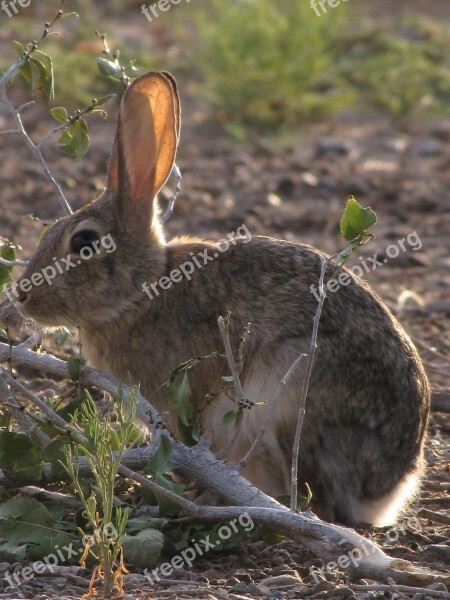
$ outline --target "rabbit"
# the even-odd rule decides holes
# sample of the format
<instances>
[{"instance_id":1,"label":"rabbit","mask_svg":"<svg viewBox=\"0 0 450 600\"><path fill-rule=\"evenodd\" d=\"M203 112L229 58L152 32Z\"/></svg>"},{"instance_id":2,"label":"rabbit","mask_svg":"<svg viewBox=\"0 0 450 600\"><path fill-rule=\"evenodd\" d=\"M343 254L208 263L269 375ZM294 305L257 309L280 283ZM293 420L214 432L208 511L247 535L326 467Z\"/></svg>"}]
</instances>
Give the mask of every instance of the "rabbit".
<instances>
[{"instance_id":1,"label":"rabbit","mask_svg":"<svg viewBox=\"0 0 450 600\"><path fill-rule=\"evenodd\" d=\"M239 463L260 431L284 373L300 354L309 352L317 300L312 290L319 280L323 254L311 246L267 237L242 235L234 238L227 251L219 251L218 243L188 236L165 241L157 195L172 171L180 133L180 103L174 78L166 72L149 72L134 80L123 94L105 191L101 196L53 224L41 239L32 259L16 285L17 302L24 315L45 326L78 327L88 363L121 379L139 383L144 396L162 412L175 436L180 436L176 414L162 388L174 367L189 359L219 351L219 357L202 360L189 374L193 414L200 419L201 431L210 438L213 452L228 448L225 460ZM313 508L321 518L350 525L367 524L378 526L391 525L416 494L424 468L424 446L431 398L426 375L414 345L380 298L360 279L344 267L339 272L348 274L348 283L326 297L319 326L316 357L310 381L299 454L299 494L310 485ZM263 491L275 497L289 493L292 450L304 372L301 364L294 372L277 400L268 428L241 474ZM231 347L236 357L244 327L251 322L241 380L244 398L257 405L246 411L236 440L233 424L224 425L223 414L237 407L224 389L224 377L229 373L217 320L231 311L229 330ZM200 256L208 257L207 264L199 263L191 273L172 282L182 266ZM49 272L49 265L61 271L51 280L39 284L37 275ZM325 282L333 275L337 266L327 263ZM35 286L22 284L34 276ZM91 260L82 260L83 254L92 254ZM207 400L210 392L218 392L212 400Z\"/></svg>"}]
</instances>

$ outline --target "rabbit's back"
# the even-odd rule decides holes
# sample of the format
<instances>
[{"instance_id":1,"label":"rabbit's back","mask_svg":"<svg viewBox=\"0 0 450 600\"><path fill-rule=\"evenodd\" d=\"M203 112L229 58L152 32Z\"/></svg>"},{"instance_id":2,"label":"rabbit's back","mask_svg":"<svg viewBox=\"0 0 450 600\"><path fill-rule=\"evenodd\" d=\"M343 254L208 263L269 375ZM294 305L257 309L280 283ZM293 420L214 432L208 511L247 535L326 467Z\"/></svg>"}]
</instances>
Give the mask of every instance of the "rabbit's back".
<instances>
[{"instance_id":1,"label":"rabbit's back","mask_svg":"<svg viewBox=\"0 0 450 600\"><path fill-rule=\"evenodd\" d=\"M415 486L422 467L423 444L429 408L429 391L426 377L414 347L401 327L382 302L364 283L349 275L349 282L327 296L320 319L317 352L308 394L300 454L300 476L311 485L316 506L324 516L348 522L369 521L379 523L391 520ZM246 359L242 377L244 397L256 404L245 416L241 433L228 456L229 461L241 459L259 431L280 380L299 354L309 351L317 300L314 290L318 284L321 267L320 252L304 245L256 237L249 243L240 239L224 253L217 252L215 244L196 241L175 241L167 247L166 277L185 262L206 251L213 259L158 294L120 322L126 327L128 340L121 338L127 347L116 353L112 339L106 347L112 350L99 367L108 368L123 378L131 371L149 399L157 403L162 410L169 408L160 388L173 368L189 358L207 355L222 348L217 322L219 316L231 311L230 334L233 351L237 353L244 325L251 322L251 334L245 348ZM288 493L292 447L304 371L300 364L277 402L273 420L244 474L262 489L274 495ZM233 425L223 425L223 415L235 406L226 393L220 393L211 401L206 402L207 394L223 389L223 376L229 374L224 359L202 360L190 377L195 415L199 412L203 429L212 431L214 451L225 447L234 435ZM325 282L335 273L335 266L327 267ZM176 419L172 414L171 424L176 428Z\"/></svg>"}]
</instances>

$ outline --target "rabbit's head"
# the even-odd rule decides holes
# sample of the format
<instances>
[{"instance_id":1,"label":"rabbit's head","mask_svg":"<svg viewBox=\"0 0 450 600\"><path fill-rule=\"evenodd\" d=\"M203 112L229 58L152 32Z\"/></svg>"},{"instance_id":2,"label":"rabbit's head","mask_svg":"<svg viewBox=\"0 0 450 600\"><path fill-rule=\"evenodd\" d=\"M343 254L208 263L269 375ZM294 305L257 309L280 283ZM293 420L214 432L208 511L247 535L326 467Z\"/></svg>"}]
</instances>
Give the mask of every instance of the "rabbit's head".
<instances>
[{"instance_id":1,"label":"rabbit's head","mask_svg":"<svg viewBox=\"0 0 450 600\"><path fill-rule=\"evenodd\" d=\"M150 72L136 79L125 92L121 102L117 129L105 192L97 199L52 225L44 234L31 261L23 275L10 291L15 296L24 314L45 325L79 325L105 322L117 316L132 305L144 301L141 282L160 278L165 266L165 244L161 229L155 197L171 173L179 138L180 108L175 82L168 73Z\"/></svg>"}]
</instances>

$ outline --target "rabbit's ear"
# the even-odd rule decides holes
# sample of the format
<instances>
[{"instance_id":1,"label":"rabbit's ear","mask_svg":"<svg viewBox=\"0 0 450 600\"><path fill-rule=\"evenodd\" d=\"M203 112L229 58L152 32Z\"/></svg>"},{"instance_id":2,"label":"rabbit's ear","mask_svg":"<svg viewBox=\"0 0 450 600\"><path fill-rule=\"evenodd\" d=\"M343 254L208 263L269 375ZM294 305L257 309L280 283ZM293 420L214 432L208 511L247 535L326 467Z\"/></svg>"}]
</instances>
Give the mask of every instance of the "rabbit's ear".
<instances>
[{"instance_id":1,"label":"rabbit's ear","mask_svg":"<svg viewBox=\"0 0 450 600\"><path fill-rule=\"evenodd\" d=\"M133 200L137 200L150 216L154 198L169 176L173 166L179 138L180 116L180 105L175 82L171 75L158 72L150 72L136 79L124 93L120 106L118 126L109 168L107 185L109 190L117 191L121 210L129 211L136 209Z\"/></svg>"}]
</instances>

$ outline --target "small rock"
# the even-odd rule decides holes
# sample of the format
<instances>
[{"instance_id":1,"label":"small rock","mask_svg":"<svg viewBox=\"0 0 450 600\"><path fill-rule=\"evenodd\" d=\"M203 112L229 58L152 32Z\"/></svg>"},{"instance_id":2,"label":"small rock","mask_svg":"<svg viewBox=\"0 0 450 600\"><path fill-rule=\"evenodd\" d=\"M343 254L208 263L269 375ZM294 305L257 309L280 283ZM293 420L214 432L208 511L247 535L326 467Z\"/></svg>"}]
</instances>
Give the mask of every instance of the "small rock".
<instances>
[{"instance_id":1,"label":"small rock","mask_svg":"<svg viewBox=\"0 0 450 600\"><path fill-rule=\"evenodd\" d=\"M291 575L280 575L266 578L261 581L262 584L268 587L276 587L278 588L290 586L291 587L302 581L299 578Z\"/></svg>"},{"instance_id":2,"label":"small rock","mask_svg":"<svg viewBox=\"0 0 450 600\"><path fill-rule=\"evenodd\" d=\"M243 582L239 582L231 587L229 591L234 592L242 593L246 593L249 592L249 585Z\"/></svg>"},{"instance_id":3,"label":"small rock","mask_svg":"<svg viewBox=\"0 0 450 600\"><path fill-rule=\"evenodd\" d=\"M450 141L450 120L443 120L434 124L431 129L431 134L441 140L445 142Z\"/></svg>"},{"instance_id":4,"label":"small rock","mask_svg":"<svg viewBox=\"0 0 450 600\"><path fill-rule=\"evenodd\" d=\"M213 580L217 580L221 578L221 573L219 573L216 569L212 568L208 569L202 573L203 577L210 581Z\"/></svg>"},{"instance_id":5,"label":"small rock","mask_svg":"<svg viewBox=\"0 0 450 600\"><path fill-rule=\"evenodd\" d=\"M248 593L261 595L264 597L267 597L271 595L271 589L260 583L258 584L251 583L248 587Z\"/></svg>"},{"instance_id":6,"label":"small rock","mask_svg":"<svg viewBox=\"0 0 450 600\"><path fill-rule=\"evenodd\" d=\"M248 583L252 583L253 581L251 576L249 572L245 570L241 569L235 571L235 577L237 577L240 581Z\"/></svg>"},{"instance_id":7,"label":"small rock","mask_svg":"<svg viewBox=\"0 0 450 600\"><path fill-rule=\"evenodd\" d=\"M335 589L335 586L330 582L326 580L322 581L320 581L313 589L311 593L311 595L313 595L321 592L333 590Z\"/></svg>"},{"instance_id":8,"label":"small rock","mask_svg":"<svg viewBox=\"0 0 450 600\"><path fill-rule=\"evenodd\" d=\"M239 579L236 578L236 577L232 577L226 580L226 584L229 586L232 586L240 583Z\"/></svg>"},{"instance_id":9,"label":"small rock","mask_svg":"<svg viewBox=\"0 0 450 600\"><path fill-rule=\"evenodd\" d=\"M287 565L283 563L283 564L273 568L270 573L270 576L285 575L291 575L300 579L299 573L295 570L291 568Z\"/></svg>"},{"instance_id":10,"label":"small rock","mask_svg":"<svg viewBox=\"0 0 450 600\"><path fill-rule=\"evenodd\" d=\"M432 590L439 591L447 592L448 591L447 587L444 583L440 582L439 582L428 585L427 584L427 588ZM448 550L450 550L450 547L447 547Z\"/></svg>"},{"instance_id":11,"label":"small rock","mask_svg":"<svg viewBox=\"0 0 450 600\"><path fill-rule=\"evenodd\" d=\"M434 140L421 140L416 143L414 148L416 153L420 156L425 157L431 157L439 155L443 153L443 148L442 144L438 141Z\"/></svg>"},{"instance_id":12,"label":"small rock","mask_svg":"<svg viewBox=\"0 0 450 600\"><path fill-rule=\"evenodd\" d=\"M302 174L300 178L301 182L310 187L316 187L319 185L319 181L317 177L311 173L309 172L302 173Z\"/></svg>"},{"instance_id":13,"label":"small rock","mask_svg":"<svg viewBox=\"0 0 450 600\"><path fill-rule=\"evenodd\" d=\"M347 155L352 151L352 146L347 142L338 138L323 138L318 142L317 147L317 154L321 155L329 153L335 153L341 155Z\"/></svg>"}]
</instances>

